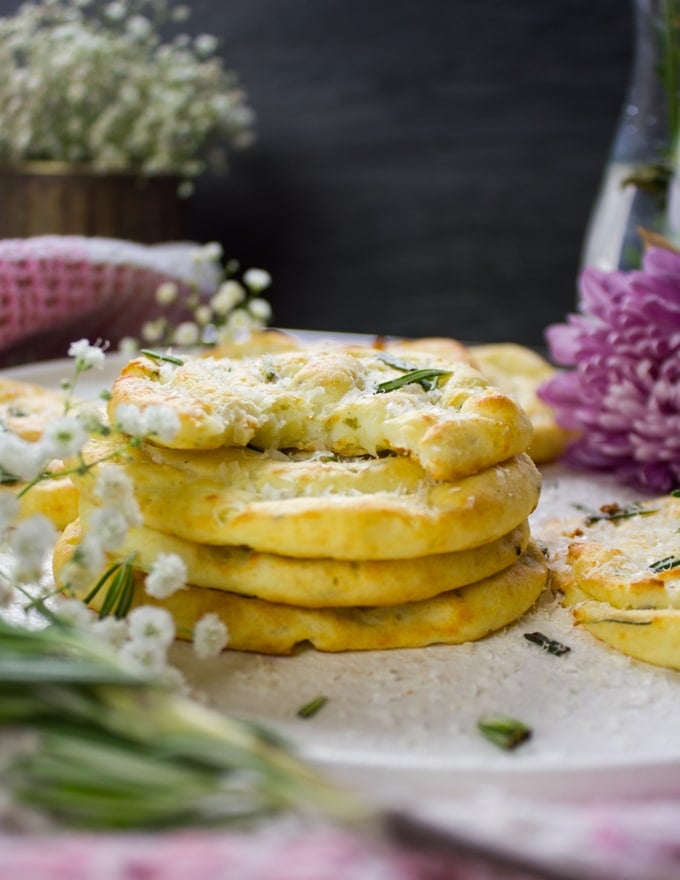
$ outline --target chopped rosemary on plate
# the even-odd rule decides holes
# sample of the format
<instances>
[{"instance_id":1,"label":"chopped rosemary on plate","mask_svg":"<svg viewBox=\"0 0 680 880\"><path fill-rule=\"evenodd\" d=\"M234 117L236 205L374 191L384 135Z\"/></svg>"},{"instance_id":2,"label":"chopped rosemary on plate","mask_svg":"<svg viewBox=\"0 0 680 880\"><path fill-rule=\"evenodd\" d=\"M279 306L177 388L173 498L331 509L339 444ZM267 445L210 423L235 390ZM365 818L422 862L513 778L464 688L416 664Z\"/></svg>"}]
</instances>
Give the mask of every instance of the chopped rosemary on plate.
<instances>
[{"instance_id":1,"label":"chopped rosemary on plate","mask_svg":"<svg viewBox=\"0 0 680 880\"><path fill-rule=\"evenodd\" d=\"M561 656L571 651L570 647L537 631L524 634L524 638L542 648L548 653L557 656Z\"/></svg>"},{"instance_id":2,"label":"chopped rosemary on plate","mask_svg":"<svg viewBox=\"0 0 680 880\"><path fill-rule=\"evenodd\" d=\"M486 715L479 718L477 724L479 732L491 742L505 750L513 750L530 738L532 734L532 730L520 720L505 715Z\"/></svg>"},{"instance_id":3,"label":"chopped rosemary on plate","mask_svg":"<svg viewBox=\"0 0 680 880\"><path fill-rule=\"evenodd\" d=\"M328 698L324 696L319 696L300 707L296 712L297 716L304 719L308 719L313 717L328 703Z\"/></svg>"},{"instance_id":4,"label":"chopped rosemary on plate","mask_svg":"<svg viewBox=\"0 0 680 880\"><path fill-rule=\"evenodd\" d=\"M590 525L602 521L608 521L613 522L638 516L643 516L653 514L657 510L650 508L646 508L639 502L631 502L629 505L622 506L617 503L602 505L599 511L592 511L582 505L575 504L576 508L586 513L585 524Z\"/></svg>"}]
</instances>

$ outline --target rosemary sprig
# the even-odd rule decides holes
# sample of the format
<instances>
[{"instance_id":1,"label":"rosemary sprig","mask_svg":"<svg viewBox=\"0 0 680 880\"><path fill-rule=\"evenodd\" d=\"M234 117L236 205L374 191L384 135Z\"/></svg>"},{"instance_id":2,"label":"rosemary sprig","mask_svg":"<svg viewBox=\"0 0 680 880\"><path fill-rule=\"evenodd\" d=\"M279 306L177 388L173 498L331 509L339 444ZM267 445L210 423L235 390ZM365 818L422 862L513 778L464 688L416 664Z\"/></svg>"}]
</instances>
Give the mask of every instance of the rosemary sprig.
<instances>
[{"instance_id":1,"label":"rosemary sprig","mask_svg":"<svg viewBox=\"0 0 680 880\"><path fill-rule=\"evenodd\" d=\"M680 557L674 556L668 556L655 561L648 566L654 573L659 573L671 570L680 567Z\"/></svg>"},{"instance_id":2,"label":"rosemary sprig","mask_svg":"<svg viewBox=\"0 0 680 880\"><path fill-rule=\"evenodd\" d=\"M432 368L421 368L397 358L387 352L380 352L377 357L389 366L404 373L401 377L378 384L376 389L376 393L386 393L400 388L412 383L420 384L427 391L437 387L439 378L446 375L450 375L450 371Z\"/></svg>"},{"instance_id":3,"label":"rosemary sprig","mask_svg":"<svg viewBox=\"0 0 680 880\"><path fill-rule=\"evenodd\" d=\"M617 503L608 504L601 507L599 511L593 511L582 505L576 503L575 508L587 514L585 518L585 524L590 525L602 521L610 521L614 522L620 520L640 516L650 515L657 512L657 508L645 508L641 502L631 502L629 505L622 506Z\"/></svg>"},{"instance_id":4,"label":"rosemary sprig","mask_svg":"<svg viewBox=\"0 0 680 880\"><path fill-rule=\"evenodd\" d=\"M377 358L387 365L402 372L411 372L418 369L417 365L407 362L395 357L387 351L378 352Z\"/></svg>"},{"instance_id":5,"label":"rosemary sprig","mask_svg":"<svg viewBox=\"0 0 680 880\"><path fill-rule=\"evenodd\" d=\"M133 561L134 557L115 563L108 568L98 580L83 600L84 604L89 605L98 594L107 584L106 593L99 612L100 619L110 615L120 619L126 617L131 607L135 587Z\"/></svg>"},{"instance_id":6,"label":"rosemary sprig","mask_svg":"<svg viewBox=\"0 0 680 880\"><path fill-rule=\"evenodd\" d=\"M178 366L184 366L184 360L178 357L165 353L166 354L147 349L141 349L140 354L152 360L166 362Z\"/></svg>"},{"instance_id":7,"label":"rosemary sprig","mask_svg":"<svg viewBox=\"0 0 680 880\"><path fill-rule=\"evenodd\" d=\"M320 695L300 707L296 712L297 716L304 719L308 719L313 717L328 703L328 698L324 696Z\"/></svg>"},{"instance_id":8,"label":"rosemary sprig","mask_svg":"<svg viewBox=\"0 0 680 880\"><path fill-rule=\"evenodd\" d=\"M535 632L524 633L524 638L540 647L548 653L557 656L561 656L571 651L570 647L537 631Z\"/></svg>"},{"instance_id":9,"label":"rosemary sprig","mask_svg":"<svg viewBox=\"0 0 680 880\"><path fill-rule=\"evenodd\" d=\"M450 371L433 368L423 368L408 372L397 378L380 383L376 387L376 393L385 393L397 390L409 384L418 384L426 390L431 390L437 387L438 381L442 376L450 375Z\"/></svg>"},{"instance_id":10,"label":"rosemary sprig","mask_svg":"<svg viewBox=\"0 0 680 880\"><path fill-rule=\"evenodd\" d=\"M0 774L0 780L21 802L46 812L63 824L95 828L153 828L246 820L283 809L312 810L342 822L373 820L374 812L355 796L329 783L291 753L278 739L258 726L222 715L186 698L172 694L156 682L128 671L117 657L92 637L42 609L51 621L43 629L31 630L0 619L0 725L38 733L38 746L16 757Z\"/></svg>"}]
</instances>

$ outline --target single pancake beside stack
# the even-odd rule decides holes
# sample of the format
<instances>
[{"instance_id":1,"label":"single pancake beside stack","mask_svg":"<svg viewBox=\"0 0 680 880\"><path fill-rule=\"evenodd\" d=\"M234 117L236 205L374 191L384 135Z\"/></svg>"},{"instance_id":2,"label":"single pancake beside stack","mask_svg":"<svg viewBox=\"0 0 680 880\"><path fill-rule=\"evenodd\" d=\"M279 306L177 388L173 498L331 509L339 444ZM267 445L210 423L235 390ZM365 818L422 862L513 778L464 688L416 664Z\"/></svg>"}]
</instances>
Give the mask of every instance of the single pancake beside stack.
<instances>
[{"instance_id":1,"label":"single pancake beside stack","mask_svg":"<svg viewBox=\"0 0 680 880\"><path fill-rule=\"evenodd\" d=\"M562 594L564 604L572 608L575 622L612 647L630 656L654 664L680 670L680 498L669 495L628 505L609 504L600 510L571 521L556 522L543 530L549 543L553 587Z\"/></svg>"}]
</instances>

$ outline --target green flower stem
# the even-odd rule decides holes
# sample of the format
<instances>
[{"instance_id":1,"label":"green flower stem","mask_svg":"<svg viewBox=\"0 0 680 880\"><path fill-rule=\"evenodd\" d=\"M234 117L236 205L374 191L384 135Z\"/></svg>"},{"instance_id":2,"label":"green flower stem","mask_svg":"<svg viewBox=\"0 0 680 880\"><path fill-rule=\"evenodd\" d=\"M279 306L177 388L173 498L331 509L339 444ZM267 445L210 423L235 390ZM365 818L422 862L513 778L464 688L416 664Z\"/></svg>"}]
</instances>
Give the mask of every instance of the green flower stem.
<instances>
[{"instance_id":1,"label":"green flower stem","mask_svg":"<svg viewBox=\"0 0 680 880\"><path fill-rule=\"evenodd\" d=\"M665 62L663 66L663 77L667 100L668 125L670 140L670 154L671 160L675 160L678 144L680 115L678 105L678 64L680 60L678 42L678 28L676 0L663 0L663 49L665 56Z\"/></svg>"},{"instance_id":2,"label":"green flower stem","mask_svg":"<svg viewBox=\"0 0 680 880\"><path fill-rule=\"evenodd\" d=\"M105 722L115 732L123 732L138 742L153 746L164 754L181 759L195 760L217 769L229 771L236 767L262 774L262 780L273 803L288 808L302 802L337 820L350 821L368 817L370 813L355 797L328 783L304 763L290 753L267 732L252 724L234 720L186 699L148 688L134 689L116 686L95 689L102 706L106 709ZM123 729L117 730L122 719Z\"/></svg>"},{"instance_id":3,"label":"green flower stem","mask_svg":"<svg viewBox=\"0 0 680 880\"><path fill-rule=\"evenodd\" d=\"M291 752L279 739L255 724L231 718L168 691L152 681L128 672L105 646L41 609L52 623L41 630L29 630L0 619L0 726L38 733L38 746L17 757L3 775L14 795L27 804L47 811L63 823L98 828L157 828L185 824L245 820L284 809L313 812L342 823L378 829L377 813L357 796L329 782Z\"/></svg>"},{"instance_id":4,"label":"green flower stem","mask_svg":"<svg viewBox=\"0 0 680 880\"><path fill-rule=\"evenodd\" d=\"M83 474L87 473L99 465L116 458L137 445L139 441L135 438L131 438L128 442L106 455L94 461L87 463L84 459L81 452L78 457L79 461L76 465L56 471L50 471L42 472L26 484L21 490L16 493L16 498L21 498L26 494L35 486L43 481L59 479L74 474Z\"/></svg>"}]
</instances>

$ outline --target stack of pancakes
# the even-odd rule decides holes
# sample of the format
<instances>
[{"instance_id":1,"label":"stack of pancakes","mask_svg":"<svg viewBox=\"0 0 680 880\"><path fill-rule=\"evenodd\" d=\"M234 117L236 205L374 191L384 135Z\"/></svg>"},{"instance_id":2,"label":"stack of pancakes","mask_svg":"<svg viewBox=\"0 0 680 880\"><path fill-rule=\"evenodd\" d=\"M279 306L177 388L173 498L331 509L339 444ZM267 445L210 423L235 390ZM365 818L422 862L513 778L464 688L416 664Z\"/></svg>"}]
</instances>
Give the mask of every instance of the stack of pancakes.
<instances>
[{"instance_id":1,"label":"stack of pancakes","mask_svg":"<svg viewBox=\"0 0 680 880\"><path fill-rule=\"evenodd\" d=\"M368 347L316 350L266 351L256 356L191 358L178 367L141 356L127 364L114 384L108 411L113 425L122 404L171 406L179 418L180 429L170 442L153 441L111 459L131 477L144 520L116 553L118 560L133 554L138 576L135 605L152 601L143 591L143 576L160 552L176 552L187 564L189 586L162 602L175 616L179 635L189 637L197 619L213 611L229 626L231 648L285 654L304 642L324 651L377 649L461 642L479 638L515 620L535 602L547 579L544 558L530 539L527 520L538 500L541 479L526 450L532 438L532 423L517 403L487 382L473 366L437 351L415 347L387 352ZM80 494L80 517L65 532L55 553L56 576L86 530L97 503L94 472L73 476ZM125 439L114 436L92 439L84 451L89 463L109 458Z\"/></svg>"}]
</instances>

